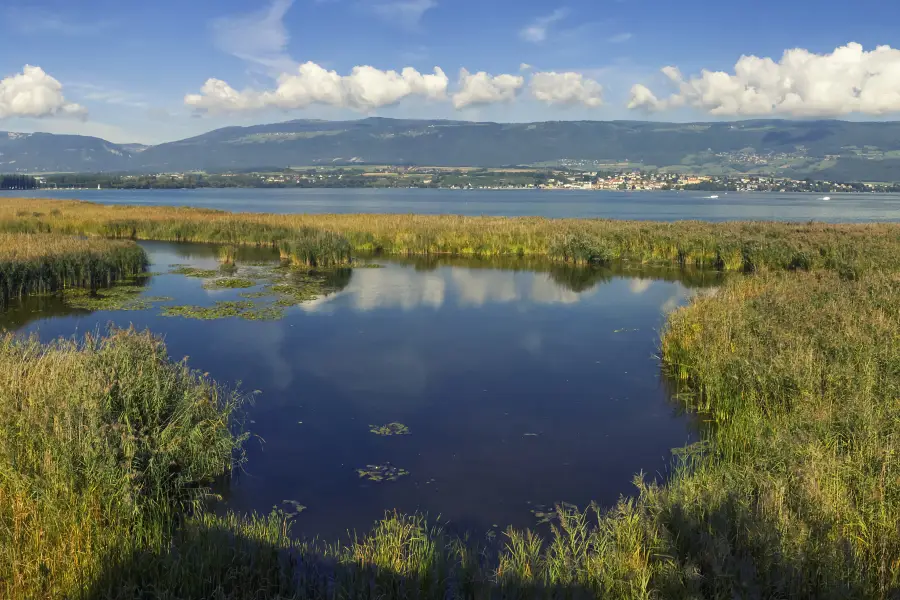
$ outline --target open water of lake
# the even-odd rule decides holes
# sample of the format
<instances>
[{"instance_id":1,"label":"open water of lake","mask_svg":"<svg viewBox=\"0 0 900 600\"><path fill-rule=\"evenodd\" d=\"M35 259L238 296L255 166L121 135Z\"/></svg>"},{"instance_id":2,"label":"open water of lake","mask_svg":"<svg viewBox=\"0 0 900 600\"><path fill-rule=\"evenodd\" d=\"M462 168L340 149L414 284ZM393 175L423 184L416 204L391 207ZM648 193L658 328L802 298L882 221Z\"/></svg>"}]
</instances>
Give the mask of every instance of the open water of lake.
<instances>
[{"instance_id":1,"label":"open water of lake","mask_svg":"<svg viewBox=\"0 0 900 600\"><path fill-rule=\"evenodd\" d=\"M657 357L659 333L666 314L717 280L715 275L689 277L674 270L654 273L578 270L539 263L515 270L487 261L429 261L374 259L384 267L344 271L332 294L288 309L280 321L252 321L236 318L205 321L160 315L164 305L210 305L221 300L242 300L241 293L265 292L265 281L250 289L209 290L203 280L169 272L178 263L211 270L218 267L215 246L146 243L155 272L141 293L143 297L171 297L154 308L127 312L74 310L58 299L33 298L2 315L1 327L22 332L36 332L43 340L104 330L109 323L147 328L164 337L172 358L189 357L189 364L225 384L258 393L246 408L250 439L246 469L224 490L225 506L241 511L307 506L297 517L298 533L336 539L349 529L366 530L388 510L428 512L465 530L485 532L495 528L535 526L535 512L556 502L613 504L621 494L634 494L633 477L642 470L650 478L664 478L672 462L671 450L697 439L692 418L681 415L671 400ZM361 478L356 470L388 463L409 473L396 481L376 483ZM370 425L405 424L410 435L383 437L370 433Z\"/></svg>"},{"instance_id":2,"label":"open water of lake","mask_svg":"<svg viewBox=\"0 0 900 600\"><path fill-rule=\"evenodd\" d=\"M626 192L509 190L370 189L203 189L199 190L90 190L19 192L0 192L0 196L24 196L80 199L109 204L191 206L232 211L281 213L399 213L561 217L580 218L589 217L668 221L694 219L710 221L761 220L848 222L900 221L900 194L830 194L828 200L821 194L782 193Z\"/></svg>"}]
</instances>

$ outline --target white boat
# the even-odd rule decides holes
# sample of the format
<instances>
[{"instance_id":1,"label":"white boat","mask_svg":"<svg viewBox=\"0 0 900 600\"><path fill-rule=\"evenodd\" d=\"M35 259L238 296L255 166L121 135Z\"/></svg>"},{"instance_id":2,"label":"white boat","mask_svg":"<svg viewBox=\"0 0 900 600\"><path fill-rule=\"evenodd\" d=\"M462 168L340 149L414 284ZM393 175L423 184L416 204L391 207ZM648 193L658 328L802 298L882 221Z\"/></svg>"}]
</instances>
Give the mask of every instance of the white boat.
<instances>
[{"instance_id":1,"label":"white boat","mask_svg":"<svg viewBox=\"0 0 900 600\"><path fill-rule=\"evenodd\" d=\"M720 197L717 195L712 195L708 198L711 199L717 199Z\"/></svg>"},{"instance_id":2,"label":"white boat","mask_svg":"<svg viewBox=\"0 0 900 600\"><path fill-rule=\"evenodd\" d=\"M831 197L829 196L825 196L821 198L821 200L826 201L830 201L831 199Z\"/></svg>"}]
</instances>

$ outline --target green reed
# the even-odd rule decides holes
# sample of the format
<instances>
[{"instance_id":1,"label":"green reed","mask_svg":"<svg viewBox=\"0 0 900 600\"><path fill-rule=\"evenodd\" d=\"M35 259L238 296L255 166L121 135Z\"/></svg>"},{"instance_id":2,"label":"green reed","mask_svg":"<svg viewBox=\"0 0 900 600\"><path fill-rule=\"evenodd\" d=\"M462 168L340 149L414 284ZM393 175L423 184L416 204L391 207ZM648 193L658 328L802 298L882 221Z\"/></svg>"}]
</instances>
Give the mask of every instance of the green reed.
<instances>
[{"instance_id":1,"label":"green reed","mask_svg":"<svg viewBox=\"0 0 900 600\"><path fill-rule=\"evenodd\" d=\"M116 282L142 273L148 265L147 257L143 250L132 242L85 239L73 236L53 234L0 233L0 307L5 306L10 300L32 294L50 293L69 288L84 288L92 291L109 286Z\"/></svg>"},{"instance_id":2,"label":"green reed","mask_svg":"<svg viewBox=\"0 0 900 600\"><path fill-rule=\"evenodd\" d=\"M103 338L87 336L83 342L60 340L43 346L35 339L6 335L0 338L0 430L4 442L0 447L0 596L7 598L76 598L86 584L103 574L111 557L136 550L163 549L168 542L177 515L199 510L206 493L202 485L231 470L242 437L233 433L232 415L240 399L182 364L169 361L164 344L149 334L120 329Z\"/></svg>"}]
</instances>

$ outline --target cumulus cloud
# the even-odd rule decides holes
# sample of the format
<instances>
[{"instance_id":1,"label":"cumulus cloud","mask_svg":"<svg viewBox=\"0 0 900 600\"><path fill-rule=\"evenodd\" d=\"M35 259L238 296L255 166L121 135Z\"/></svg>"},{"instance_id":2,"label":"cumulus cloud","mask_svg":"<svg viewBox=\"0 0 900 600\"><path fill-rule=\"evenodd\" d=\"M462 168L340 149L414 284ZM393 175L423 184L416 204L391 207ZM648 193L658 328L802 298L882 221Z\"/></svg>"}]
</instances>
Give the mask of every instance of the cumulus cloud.
<instances>
[{"instance_id":1,"label":"cumulus cloud","mask_svg":"<svg viewBox=\"0 0 900 600\"><path fill-rule=\"evenodd\" d=\"M570 13L566 8L561 8L556 10L551 14L537 19L520 31L520 36L523 40L534 43L539 43L547 40L548 30L554 23L562 20Z\"/></svg>"},{"instance_id":2,"label":"cumulus cloud","mask_svg":"<svg viewBox=\"0 0 900 600\"><path fill-rule=\"evenodd\" d=\"M238 91L222 80L208 79L199 93L185 96L185 104L196 109L212 112L234 112L258 110L266 108L297 109L319 104L352 109L365 112L396 103L409 96L418 96L434 100L445 99L449 80L443 71L436 67L433 74L424 74L408 66L400 72L391 70L383 71L370 66L357 66L346 76L327 70L312 61L300 65L296 72L280 75L275 90L261 91L250 89Z\"/></svg>"},{"instance_id":3,"label":"cumulus cloud","mask_svg":"<svg viewBox=\"0 0 900 600\"><path fill-rule=\"evenodd\" d=\"M88 115L85 108L77 104L67 102L62 91L62 84L37 66L25 65L23 72L0 80L0 119L14 117L36 117L67 116L84 118Z\"/></svg>"},{"instance_id":4,"label":"cumulus cloud","mask_svg":"<svg viewBox=\"0 0 900 600\"><path fill-rule=\"evenodd\" d=\"M589 107L600 107L603 103L602 95L603 91L602 86L594 80L584 77L582 73L572 72L536 72L531 78L529 85L530 92L535 99L550 105L575 105L579 104Z\"/></svg>"},{"instance_id":5,"label":"cumulus cloud","mask_svg":"<svg viewBox=\"0 0 900 600\"><path fill-rule=\"evenodd\" d=\"M667 98L659 98L646 86L634 85L628 107L652 112L685 105L696 107L715 115L786 115L800 117L829 117L857 113L881 115L900 111L900 50L883 45L867 52L859 43L850 43L827 54L816 54L804 49L787 50L778 62L770 58L743 55L736 63L734 73L702 71L700 75L686 79L676 67L667 67L662 71L678 90Z\"/></svg>"},{"instance_id":6,"label":"cumulus cloud","mask_svg":"<svg viewBox=\"0 0 900 600\"><path fill-rule=\"evenodd\" d=\"M460 69L459 89L453 96L453 104L456 109L461 109L466 107L512 101L524 85L524 77L505 74L494 76L482 71L473 74L465 69Z\"/></svg>"}]
</instances>

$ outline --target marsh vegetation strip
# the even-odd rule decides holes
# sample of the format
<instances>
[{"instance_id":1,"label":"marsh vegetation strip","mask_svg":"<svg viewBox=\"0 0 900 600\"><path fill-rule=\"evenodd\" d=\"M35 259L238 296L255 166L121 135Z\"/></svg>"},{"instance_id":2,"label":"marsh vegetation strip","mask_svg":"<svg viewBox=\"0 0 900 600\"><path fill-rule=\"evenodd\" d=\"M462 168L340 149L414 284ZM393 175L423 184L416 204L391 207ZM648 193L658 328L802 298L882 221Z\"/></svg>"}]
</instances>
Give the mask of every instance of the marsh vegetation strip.
<instances>
[{"instance_id":1,"label":"marsh vegetation strip","mask_svg":"<svg viewBox=\"0 0 900 600\"><path fill-rule=\"evenodd\" d=\"M68 288L79 288L93 290L142 273L147 266L147 259L142 249L132 242L123 241L89 240L74 236L45 233L1 233L0 238L0 310L12 299L22 298L28 295L54 292Z\"/></svg>"},{"instance_id":2,"label":"marsh vegetation strip","mask_svg":"<svg viewBox=\"0 0 900 600\"><path fill-rule=\"evenodd\" d=\"M642 221L403 215L287 215L232 213L190 208L109 206L79 202L0 198L0 231L44 231L154 240L208 242L278 248L287 260L307 266L323 267L350 263L352 252L374 251L400 255L539 256L577 264L629 261L640 264L690 266L743 271L829 269L854 277L869 270L900 270L900 224L841 225L746 222L716 224L693 221L667 223Z\"/></svg>"},{"instance_id":3,"label":"marsh vegetation strip","mask_svg":"<svg viewBox=\"0 0 900 600\"><path fill-rule=\"evenodd\" d=\"M248 465L222 493L235 511L265 511L289 497L309 508L297 517L295 532L337 540L349 529L365 531L387 510L440 514L478 535L495 524L527 527L536 525L529 503L551 504L557 501L614 503L620 494L632 494L632 475L641 470L663 479L670 461L670 449L693 439L690 420L679 415L669 401L654 354L666 310L685 302L698 286L714 284L716 279L678 282L678 270L627 276L605 269L574 269L545 261L517 271L483 260L383 260L384 268L331 272L330 292L312 299L291 297L280 321L248 321L240 316L281 297L261 283L265 298L243 298L248 289L204 289L204 279L168 273L148 280L141 297L172 297L144 311L76 313L29 321L21 331L38 333L45 339L103 328L109 322L146 327L163 336L173 357L190 356L190 364L228 385L239 381L247 392L259 390L248 410L247 429L266 443L248 443ZM220 260L215 246L142 242L152 260L151 271L165 271L170 263L214 271ZM356 469L388 463L411 473L386 486L368 486ZM247 269L267 270L257 253L249 266L237 259L238 278ZM234 316L212 321L165 316L161 313L220 318L226 308ZM626 336L612 332L624 327L642 330ZM270 265L278 265L278 255L269 251Z\"/></svg>"},{"instance_id":4,"label":"marsh vegetation strip","mask_svg":"<svg viewBox=\"0 0 900 600\"><path fill-rule=\"evenodd\" d=\"M823 201L821 194L775 193L744 193L716 194L720 198L710 198L710 192L624 192L509 190L357 189L204 189L182 190L105 190L43 190L32 192L0 192L0 196L26 195L37 198L76 199L106 204L173 206L192 206L196 208L261 213L352 214L365 213L388 214L453 214L515 217L528 216L551 218L599 218L625 220L644 220L765 221L879 222L900 220L900 194L831 194L831 201Z\"/></svg>"}]
</instances>

